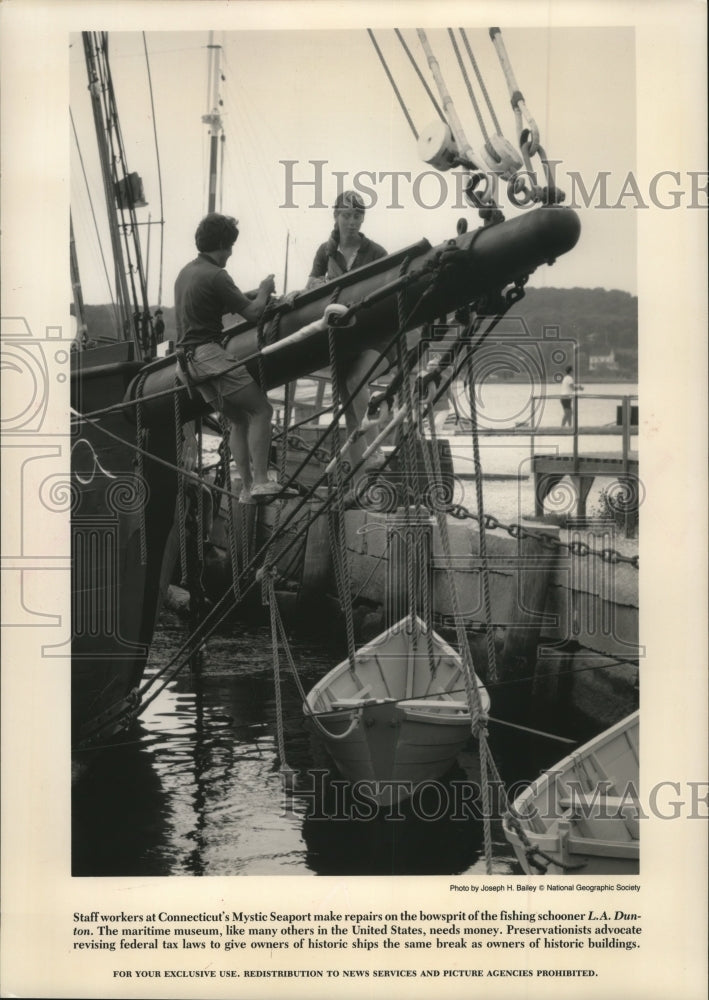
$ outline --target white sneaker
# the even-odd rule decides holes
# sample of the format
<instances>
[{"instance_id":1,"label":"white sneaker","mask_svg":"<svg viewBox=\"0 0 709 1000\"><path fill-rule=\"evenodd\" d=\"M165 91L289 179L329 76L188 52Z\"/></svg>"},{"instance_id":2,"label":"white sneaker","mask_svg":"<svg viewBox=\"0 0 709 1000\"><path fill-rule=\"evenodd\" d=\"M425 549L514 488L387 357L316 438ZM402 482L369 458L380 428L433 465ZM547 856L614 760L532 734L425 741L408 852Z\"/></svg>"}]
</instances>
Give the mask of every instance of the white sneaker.
<instances>
[{"instance_id":1,"label":"white sneaker","mask_svg":"<svg viewBox=\"0 0 709 1000\"><path fill-rule=\"evenodd\" d=\"M277 482L268 480L269 481L252 485L251 490L251 497L255 498L260 497L270 497L279 495L284 491L282 486Z\"/></svg>"}]
</instances>

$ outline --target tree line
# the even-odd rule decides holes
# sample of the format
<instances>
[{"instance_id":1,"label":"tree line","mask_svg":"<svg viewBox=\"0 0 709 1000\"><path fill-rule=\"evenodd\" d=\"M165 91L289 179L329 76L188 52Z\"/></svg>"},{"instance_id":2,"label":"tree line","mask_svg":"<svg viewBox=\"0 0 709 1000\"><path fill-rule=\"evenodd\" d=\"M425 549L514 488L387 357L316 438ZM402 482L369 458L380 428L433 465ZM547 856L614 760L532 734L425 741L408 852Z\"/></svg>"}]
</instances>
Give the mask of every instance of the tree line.
<instances>
[{"instance_id":1,"label":"tree line","mask_svg":"<svg viewBox=\"0 0 709 1000\"><path fill-rule=\"evenodd\" d=\"M501 330L509 330L514 338L515 323L523 335L538 343L545 364L554 365L555 341L563 343L565 349L573 347L576 372L579 377L637 381L638 335L638 298L621 290L576 287L572 288L528 288L523 299L513 307ZM89 341L100 343L119 339L114 308L110 305L86 305L85 314ZM176 340L174 307L163 307L162 316L165 325L164 340ZM511 370L505 377L503 365L499 377L515 378Z\"/></svg>"}]
</instances>

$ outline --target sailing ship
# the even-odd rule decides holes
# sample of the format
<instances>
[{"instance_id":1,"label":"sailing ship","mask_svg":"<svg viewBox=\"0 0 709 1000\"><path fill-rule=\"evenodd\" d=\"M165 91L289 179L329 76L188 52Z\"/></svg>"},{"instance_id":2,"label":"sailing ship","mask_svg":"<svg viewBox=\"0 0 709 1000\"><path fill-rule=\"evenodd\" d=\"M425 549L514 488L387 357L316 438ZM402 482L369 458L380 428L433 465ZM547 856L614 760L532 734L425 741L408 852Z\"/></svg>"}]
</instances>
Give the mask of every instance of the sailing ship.
<instances>
[{"instance_id":1,"label":"sailing ship","mask_svg":"<svg viewBox=\"0 0 709 1000\"><path fill-rule=\"evenodd\" d=\"M76 350L72 357L72 404L74 425L72 539L73 572L72 731L75 746L99 740L125 729L140 710L143 675L164 587L178 550L184 547L184 485L196 479L182 467L183 425L208 416L210 408L191 384L179 352L158 359L155 326L147 299L135 210L143 198L140 179L128 171L119 127L108 57L108 35L84 33L84 46L115 259L121 260L131 235L134 259L116 266L117 284L121 288L123 340L115 344ZM258 324L240 323L226 330L225 349L266 391L327 368L333 342L339 358L353 357L366 347L385 354L412 330L424 328L457 310L491 321L521 296L530 273L573 249L581 232L577 214L563 205L552 187L533 189L534 207L506 221L489 194L480 196L481 159L447 127L424 132L418 145L427 161L443 170L457 165L469 172L468 199L484 223L472 233L459 224L457 235L434 247L425 239L321 286L272 303ZM405 706L406 721L418 727L421 716L441 730L461 731L470 721L442 697L443 708L428 706L427 713ZM253 575L268 554L262 549L232 559L232 604L241 596L236 574ZM481 166L514 178L506 148L496 141ZM325 489L320 513L337 502L331 472L343 454L337 451L319 481ZM389 431L412 423L402 404ZM293 519L287 513L277 530L282 532ZM233 526L230 546L239 545Z\"/></svg>"},{"instance_id":2,"label":"sailing ship","mask_svg":"<svg viewBox=\"0 0 709 1000\"><path fill-rule=\"evenodd\" d=\"M545 772L516 798L503 821L504 832L526 874L606 875L610 876L637 875L639 871L639 712L634 712L587 743Z\"/></svg>"},{"instance_id":3,"label":"sailing ship","mask_svg":"<svg viewBox=\"0 0 709 1000\"><path fill-rule=\"evenodd\" d=\"M176 488L175 440L157 431L150 441L150 453L168 464L153 464L143 475L142 456L134 427L127 422L121 407L126 389L156 348L154 319L149 308L135 209L144 202L139 176L128 171L111 76L107 33L83 33L82 40L114 261L119 337L114 343L95 342L86 326L76 256L72 245L72 284L78 333L71 357L71 398L73 439L71 457L72 490L71 531L72 561L72 680L71 703L72 744L77 747L112 735L124 729L136 715L139 705L138 688L143 674L155 623L164 557L171 528ZM106 410L99 418L86 415Z\"/></svg>"}]
</instances>

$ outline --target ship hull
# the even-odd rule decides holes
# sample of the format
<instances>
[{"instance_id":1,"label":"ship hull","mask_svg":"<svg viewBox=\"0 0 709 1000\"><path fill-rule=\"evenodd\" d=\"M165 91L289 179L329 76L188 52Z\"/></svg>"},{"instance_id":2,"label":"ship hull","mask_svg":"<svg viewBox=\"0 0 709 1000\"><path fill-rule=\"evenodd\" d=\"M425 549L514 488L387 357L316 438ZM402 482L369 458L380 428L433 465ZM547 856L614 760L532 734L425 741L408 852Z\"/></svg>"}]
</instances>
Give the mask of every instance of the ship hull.
<instances>
[{"instance_id":1,"label":"ship hull","mask_svg":"<svg viewBox=\"0 0 709 1000\"><path fill-rule=\"evenodd\" d=\"M161 574L168 536L174 519L176 480L175 472L145 457L141 474L136 465L136 431L120 411L77 424L72 449L72 690L71 694L72 744L78 747L104 740L127 728L139 709L138 691L147 660L159 602ZM111 348L75 354L72 376L72 405L77 412L87 413L121 402L127 385L140 365L129 358L113 361L112 356L129 354L124 343ZM146 449L168 463L175 464L174 429L171 435L153 429L144 443Z\"/></svg>"}]
</instances>

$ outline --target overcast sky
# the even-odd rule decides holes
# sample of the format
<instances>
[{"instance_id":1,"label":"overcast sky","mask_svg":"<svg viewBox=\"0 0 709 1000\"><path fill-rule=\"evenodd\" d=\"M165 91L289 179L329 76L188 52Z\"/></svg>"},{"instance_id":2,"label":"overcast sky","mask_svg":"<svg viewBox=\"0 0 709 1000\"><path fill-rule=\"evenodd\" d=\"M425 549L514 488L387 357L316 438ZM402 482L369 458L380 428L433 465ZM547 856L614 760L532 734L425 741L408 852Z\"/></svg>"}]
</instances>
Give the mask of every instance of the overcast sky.
<instances>
[{"instance_id":1,"label":"overcast sky","mask_svg":"<svg viewBox=\"0 0 709 1000\"><path fill-rule=\"evenodd\" d=\"M288 188L288 179L312 181L321 176L324 204L332 206L342 172L345 187L351 187L359 171L375 174L359 181L372 187L377 201L365 219L364 232L392 252L425 236L435 245L455 234L456 219L467 214L470 228L479 224L475 210L461 208L452 175L431 176L419 177L430 168L419 158L416 143L364 27L360 30L215 32L214 41L221 46L221 109L226 135L222 210L239 218L241 235L228 269L243 288L253 288L266 273L275 272L278 292L283 291L286 239L290 240L288 290L304 286L317 245L328 237L332 221L331 208L310 208L319 193L314 185ZM633 28L505 28L503 35L518 84L537 123L547 155L558 162L557 183L571 198L570 170L580 175L589 192L599 171L607 171L608 201L615 203L628 173L635 170L635 42ZM164 244L162 304L172 305L174 279L180 267L194 256L193 230L207 208L208 132L201 119L208 109L208 31L151 33L147 34L163 192ZM575 251L532 276L531 285L602 287L636 292L636 213L627 199L625 209L580 208L583 235ZM149 207L138 210L140 222L161 218L157 166L143 37L138 31L110 35L111 64L129 169L142 175ZM72 138L71 202L85 302L108 302L81 164ZM70 36L71 107L95 209L104 214L81 38ZM391 29L378 29L376 34L419 132L437 116ZM515 125L504 78L485 27L467 30L504 135L515 141ZM427 33L472 146L481 145L480 132L443 24ZM147 228L143 229L151 303L158 301L159 227L152 227L148 256ZM432 83L415 31L407 28L404 37ZM395 199L389 171L404 171ZM317 169L310 161L327 161Z\"/></svg>"}]
</instances>

